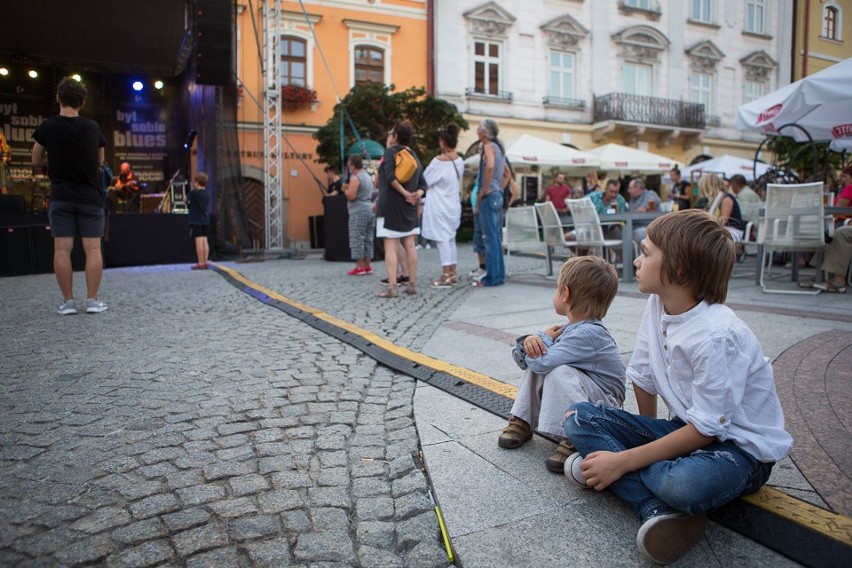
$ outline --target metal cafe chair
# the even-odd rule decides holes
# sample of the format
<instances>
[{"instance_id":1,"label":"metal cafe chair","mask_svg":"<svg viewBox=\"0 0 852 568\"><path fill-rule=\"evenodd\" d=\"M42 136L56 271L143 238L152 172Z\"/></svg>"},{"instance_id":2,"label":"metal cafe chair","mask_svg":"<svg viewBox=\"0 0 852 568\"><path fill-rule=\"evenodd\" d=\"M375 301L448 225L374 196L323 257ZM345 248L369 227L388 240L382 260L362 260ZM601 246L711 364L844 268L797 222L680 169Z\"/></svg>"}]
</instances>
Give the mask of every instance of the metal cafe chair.
<instances>
[{"instance_id":1,"label":"metal cafe chair","mask_svg":"<svg viewBox=\"0 0 852 568\"><path fill-rule=\"evenodd\" d=\"M612 262L609 258L611 254L610 249L620 249L622 245L622 239L605 239L601 222L594 204L587 196L581 199L570 199L566 200L573 219L576 241L569 241L568 245L580 249L588 249L600 252L602 257Z\"/></svg>"}]
</instances>

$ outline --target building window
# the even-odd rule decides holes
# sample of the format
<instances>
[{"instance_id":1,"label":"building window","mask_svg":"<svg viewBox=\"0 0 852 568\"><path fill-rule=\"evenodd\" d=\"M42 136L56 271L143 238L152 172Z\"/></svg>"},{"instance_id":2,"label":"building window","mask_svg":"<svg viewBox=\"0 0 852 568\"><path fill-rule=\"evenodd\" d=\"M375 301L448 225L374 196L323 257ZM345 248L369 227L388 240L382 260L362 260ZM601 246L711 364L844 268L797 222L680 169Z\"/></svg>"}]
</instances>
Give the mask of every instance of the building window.
<instances>
[{"instance_id":1,"label":"building window","mask_svg":"<svg viewBox=\"0 0 852 568\"><path fill-rule=\"evenodd\" d=\"M631 94L648 96L652 94L651 82L652 74L652 65L633 63L627 62L624 66L623 74L624 88L626 93Z\"/></svg>"},{"instance_id":2,"label":"building window","mask_svg":"<svg viewBox=\"0 0 852 568\"><path fill-rule=\"evenodd\" d=\"M760 34L765 34L766 2L765 0L747 0L746 5L746 14L745 31Z\"/></svg>"},{"instance_id":3,"label":"building window","mask_svg":"<svg viewBox=\"0 0 852 568\"><path fill-rule=\"evenodd\" d=\"M576 56L572 53L552 51L550 55L550 68L549 75L550 79L549 90L550 100L567 100L575 98L576 71Z\"/></svg>"},{"instance_id":4,"label":"building window","mask_svg":"<svg viewBox=\"0 0 852 568\"><path fill-rule=\"evenodd\" d=\"M306 87L307 58L306 41L298 38L287 36L282 36L280 43L280 50L281 56L280 67L281 85L291 84Z\"/></svg>"},{"instance_id":5,"label":"building window","mask_svg":"<svg viewBox=\"0 0 852 568\"><path fill-rule=\"evenodd\" d=\"M711 113L713 109L712 104L712 75L707 73L692 73L690 80L690 98L692 102L704 105L705 114Z\"/></svg>"},{"instance_id":6,"label":"building window","mask_svg":"<svg viewBox=\"0 0 852 568\"><path fill-rule=\"evenodd\" d=\"M691 18L693 21L705 23L712 23L712 12L711 0L693 0L692 3Z\"/></svg>"},{"instance_id":7,"label":"building window","mask_svg":"<svg viewBox=\"0 0 852 568\"><path fill-rule=\"evenodd\" d=\"M624 5L630 7L646 10L650 10L650 0L624 0Z\"/></svg>"},{"instance_id":8,"label":"building window","mask_svg":"<svg viewBox=\"0 0 852 568\"><path fill-rule=\"evenodd\" d=\"M383 84L385 75L385 53L383 49L370 46L360 45L355 47L354 71L355 85L362 85L368 83L376 83Z\"/></svg>"},{"instance_id":9,"label":"building window","mask_svg":"<svg viewBox=\"0 0 852 568\"><path fill-rule=\"evenodd\" d=\"M483 41L475 41L474 48L474 92L479 93L493 95L498 95L500 88L500 44L495 42Z\"/></svg>"},{"instance_id":10,"label":"building window","mask_svg":"<svg viewBox=\"0 0 852 568\"><path fill-rule=\"evenodd\" d=\"M761 97L766 94L766 82L760 81L746 80L744 86L744 103L748 103Z\"/></svg>"},{"instance_id":11,"label":"building window","mask_svg":"<svg viewBox=\"0 0 852 568\"><path fill-rule=\"evenodd\" d=\"M838 23L840 14L838 8L834 6L827 6L824 8L823 19L823 25L822 36L828 39L836 40L840 39L838 32L839 28Z\"/></svg>"}]
</instances>

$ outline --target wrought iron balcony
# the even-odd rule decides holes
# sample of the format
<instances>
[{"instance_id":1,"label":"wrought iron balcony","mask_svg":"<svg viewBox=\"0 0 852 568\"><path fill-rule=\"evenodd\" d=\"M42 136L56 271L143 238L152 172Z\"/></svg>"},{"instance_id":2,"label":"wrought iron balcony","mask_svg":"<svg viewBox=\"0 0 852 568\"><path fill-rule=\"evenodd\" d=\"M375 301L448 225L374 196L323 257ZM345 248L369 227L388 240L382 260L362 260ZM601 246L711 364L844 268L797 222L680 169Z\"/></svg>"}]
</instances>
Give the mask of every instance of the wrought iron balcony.
<instances>
[{"instance_id":1,"label":"wrought iron balcony","mask_svg":"<svg viewBox=\"0 0 852 568\"><path fill-rule=\"evenodd\" d=\"M706 125L706 117L703 104L686 102L656 97L621 93L611 93L594 97L594 109L593 114L595 122L613 120L631 122L643 124L699 129L704 129Z\"/></svg>"},{"instance_id":2,"label":"wrought iron balcony","mask_svg":"<svg viewBox=\"0 0 852 568\"><path fill-rule=\"evenodd\" d=\"M513 92L498 91L495 93L486 93L478 91L474 88L469 87L465 89L465 97L489 100L493 100L503 102L511 102L513 99Z\"/></svg>"},{"instance_id":3,"label":"wrought iron balcony","mask_svg":"<svg viewBox=\"0 0 852 568\"><path fill-rule=\"evenodd\" d=\"M705 115L705 122L707 127L719 127L721 124L721 120L720 116L716 115L711 115L707 114L709 115Z\"/></svg>"},{"instance_id":4,"label":"wrought iron balcony","mask_svg":"<svg viewBox=\"0 0 852 568\"><path fill-rule=\"evenodd\" d=\"M543 104L547 106L552 106L584 110L587 105L585 100L580 99L564 98L547 96L543 98Z\"/></svg>"}]
</instances>

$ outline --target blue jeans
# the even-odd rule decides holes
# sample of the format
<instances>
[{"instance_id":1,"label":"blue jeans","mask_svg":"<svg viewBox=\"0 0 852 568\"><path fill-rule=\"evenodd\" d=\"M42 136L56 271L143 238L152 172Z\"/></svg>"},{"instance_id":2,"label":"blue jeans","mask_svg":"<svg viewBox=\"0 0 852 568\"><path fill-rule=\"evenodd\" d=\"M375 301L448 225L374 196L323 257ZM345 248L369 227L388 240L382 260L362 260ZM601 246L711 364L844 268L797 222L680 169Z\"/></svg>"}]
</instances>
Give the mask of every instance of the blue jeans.
<instances>
[{"instance_id":1,"label":"blue jeans","mask_svg":"<svg viewBox=\"0 0 852 568\"><path fill-rule=\"evenodd\" d=\"M642 521L652 516L677 511L692 515L718 508L741 495L756 492L767 480L774 464L760 462L732 442L720 442L716 441L685 456L670 460L661 461L625 475L608 487L631 506ZM601 407L585 402L570 406L576 413L564 422L565 435L583 456L595 451L617 452L649 443L685 426L682 420L656 419L633 414L617 408Z\"/></svg>"},{"instance_id":2,"label":"blue jeans","mask_svg":"<svg viewBox=\"0 0 852 568\"><path fill-rule=\"evenodd\" d=\"M503 284L505 276L505 271L502 248L502 229L501 225L503 197L501 191L492 191L483 197L480 203L478 215L479 226L482 232L485 247L486 267L486 275L481 281L484 286L494 286Z\"/></svg>"},{"instance_id":3,"label":"blue jeans","mask_svg":"<svg viewBox=\"0 0 852 568\"><path fill-rule=\"evenodd\" d=\"M485 254L485 246L484 246L482 230L480 224L478 211L473 217L473 252L477 254Z\"/></svg>"}]
</instances>

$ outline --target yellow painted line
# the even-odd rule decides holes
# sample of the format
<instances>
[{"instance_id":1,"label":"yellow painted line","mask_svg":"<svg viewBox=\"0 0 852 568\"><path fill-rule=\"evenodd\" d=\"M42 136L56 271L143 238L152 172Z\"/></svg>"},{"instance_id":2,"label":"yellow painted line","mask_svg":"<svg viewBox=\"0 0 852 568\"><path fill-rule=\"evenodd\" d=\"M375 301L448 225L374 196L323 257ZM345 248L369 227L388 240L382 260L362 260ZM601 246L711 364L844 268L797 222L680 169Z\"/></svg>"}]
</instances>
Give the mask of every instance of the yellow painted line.
<instances>
[{"instance_id":1,"label":"yellow painted line","mask_svg":"<svg viewBox=\"0 0 852 568\"><path fill-rule=\"evenodd\" d=\"M824 535L852 547L852 518L823 509L795 498L775 488L765 486L753 494L741 497L745 501Z\"/></svg>"},{"instance_id":2,"label":"yellow painted line","mask_svg":"<svg viewBox=\"0 0 852 568\"><path fill-rule=\"evenodd\" d=\"M487 390L514 400L517 395L517 387L503 383L480 373L442 361L397 345L389 340L367 330L314 308L291 299L247 279L237 271L216 263L212 263L216 269L229 275L246 286L263 293L269 297L313 315L317 318L360 337L392 353L426 367L446 373ZM852 518L825 510L790 496L777 489L765 486L757 492L741 498L754 505L852 547Z\"/></svg>"},{"instance_id":3,"label":"yellow painted line","mask_svg":"<svg viewBox=\"0 0 852 568\"><path fill-rule=\"evenodd\" d=\"M210 263L218 270L226 273L246 286L263 293L268 297L297 308L335 326L350 332L394 354L426 367L446 373L492 392L514 400L517 395L517 387L496 380L483 374L436 359L400 346L372 332L314 308L291 299L249 280L238 272L228 267L215 263Z\"/></svg>"}]
</instances>

